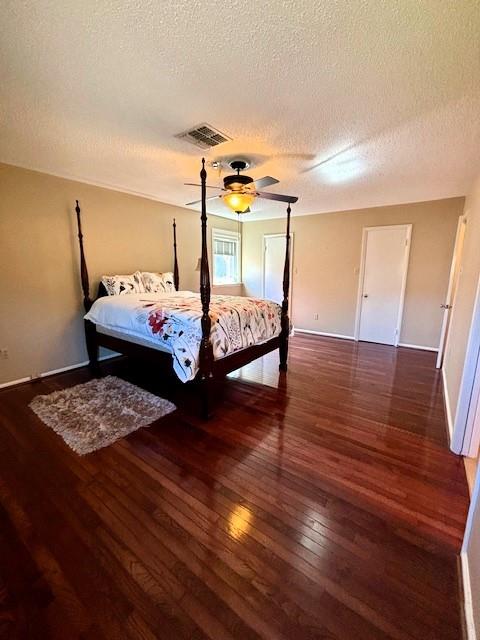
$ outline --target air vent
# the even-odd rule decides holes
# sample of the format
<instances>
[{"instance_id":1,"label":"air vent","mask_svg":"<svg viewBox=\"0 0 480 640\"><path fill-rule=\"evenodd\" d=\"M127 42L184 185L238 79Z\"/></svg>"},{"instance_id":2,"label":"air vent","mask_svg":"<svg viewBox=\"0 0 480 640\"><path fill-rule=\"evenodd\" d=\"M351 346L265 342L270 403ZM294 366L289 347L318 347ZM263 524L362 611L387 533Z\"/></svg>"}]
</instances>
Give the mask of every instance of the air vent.
<instances>
[{"instance_id":1,"label":"air vent","mask_svg":"<svg viewBox=\"0 0 480 640\"><path fill-rule=\"evenodd\" d=\"M200 148L205 149L216 146L225 142L233 140L230 137L213 128L211 125L204 123L175 136L176 138L183 139L191 143Z\"/></svg>"}]
</instances>

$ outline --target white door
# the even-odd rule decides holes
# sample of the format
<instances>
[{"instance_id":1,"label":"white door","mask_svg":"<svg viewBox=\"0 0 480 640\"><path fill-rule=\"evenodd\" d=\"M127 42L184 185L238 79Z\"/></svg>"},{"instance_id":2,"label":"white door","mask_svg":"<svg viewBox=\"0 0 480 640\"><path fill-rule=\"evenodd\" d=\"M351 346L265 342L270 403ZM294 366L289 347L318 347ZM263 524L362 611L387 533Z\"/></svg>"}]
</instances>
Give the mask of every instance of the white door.
<instances>
[{"instance_id":1,"label":"white door","mask_svg":"<svg viewBox=\"0 0 480 640\"><path fill-rule=\"evenodd\" d=\"M444 310L439 347L436 364L436 368L442 368L444 352L450 323L451 312L457 287L460 270L466 225L466 216L460 216L458 224L454 249L450 272L448 287L445 302L441 306Z\"/></svg>"},{"instance_id":2,"label":"white door","mask_svg":"<svg viewBox=\"0 0 480 640\"><path fill-rule=\"evenodd\" d=\"M409 252L411 225L395 225L393 226L365 228L364 232L358 308L356 339L392 345L398 345L400 331Z\"/></svg>"},{"instance_id":3,"label":"white door","mask_svg":"<svg viewBox=\"0 0 480 640\"><path fill-rule=\"evenodd\" d=\"M285 259L286 241L285 234L264 235L264 265L263 288L263 297L281 304L283 300L283 276ZM292 265L293 254L292 253L293 237L291 234L290 259Z\"/></svg>"},{"instance_id":4,"label":"white door","mask_svg":"<svg viewBox=\"0 0 480 640\"><path fill-rule=\"evenodd\" d=\"M479 278L466 352L462 377L459 393L451 443L451 449L456 453L471 457L477 457L480 441L480 278Z\"/></svg>"}]
</instances>

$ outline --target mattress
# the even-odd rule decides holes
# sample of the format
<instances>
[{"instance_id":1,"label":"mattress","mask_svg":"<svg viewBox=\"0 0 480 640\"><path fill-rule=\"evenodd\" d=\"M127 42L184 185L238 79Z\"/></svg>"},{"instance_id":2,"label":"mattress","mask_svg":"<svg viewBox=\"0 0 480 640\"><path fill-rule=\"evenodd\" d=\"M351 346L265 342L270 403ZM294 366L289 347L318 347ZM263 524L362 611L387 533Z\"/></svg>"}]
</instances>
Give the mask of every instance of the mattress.
<instances>
[{"instance_id":1,"label":"mattress","mask_svg":"<svg viewBox=\"0 0 480 640\"><path fill-rule=\"evenodd\" d=\"M140 345L141 346L145 346L162 352L171 353L171 349L168 344L153 341L145 337L139 336L116 329L114 329L97 324L96 327L97 332L103 334Z\"/></svg>"}]
</instances>

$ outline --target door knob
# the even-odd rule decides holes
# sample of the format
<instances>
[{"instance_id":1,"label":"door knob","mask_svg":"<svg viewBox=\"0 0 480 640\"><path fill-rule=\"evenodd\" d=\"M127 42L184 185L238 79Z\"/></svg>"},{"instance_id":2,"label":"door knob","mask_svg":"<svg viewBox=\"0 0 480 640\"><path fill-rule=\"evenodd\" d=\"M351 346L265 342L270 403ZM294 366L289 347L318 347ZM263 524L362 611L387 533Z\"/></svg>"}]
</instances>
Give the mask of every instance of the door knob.
<instances>
[{"instance_id":1,"label":"door knob","mask_svg":"<svg viewBox=\"0 0 480 640\"><path fill-rule=\"evenodd\" d=\"M363 294L363 296L364 298L368 298L368 294Z\"/></svg>"}]
</instances>

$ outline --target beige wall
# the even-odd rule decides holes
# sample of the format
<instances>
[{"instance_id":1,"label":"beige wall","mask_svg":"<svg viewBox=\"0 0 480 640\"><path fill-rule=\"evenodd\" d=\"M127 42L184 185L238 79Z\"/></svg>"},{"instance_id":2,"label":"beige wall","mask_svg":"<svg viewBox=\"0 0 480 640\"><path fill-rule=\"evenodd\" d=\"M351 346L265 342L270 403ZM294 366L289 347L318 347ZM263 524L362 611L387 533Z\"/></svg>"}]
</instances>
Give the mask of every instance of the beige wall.
<instances>
[{"instance_id":1,"label":"beige wall","mask_svg":"<svg viewBox=\"0 0 480 640\"><path fill-rule=\"evenodd\" d=\"M0 359L0 383L86 361L83 333L80 281L74 205L76 197L80 200L86 253L91 279L91 293L95 293L102 273L130 273L136 270L171 271L173 266L172 219L176 216L181 289L198 290L199 273L194 271L200 252L200 223L198 213L146 199L18 168L0 164L0 348L8 348L9 356L7 360ZM236 222L212 216L208 218L210 226L236 230Z\"/></svg>"},{"instance_id":2,"label":"beige wall","mask_svg":"<svg viewBox=\"0 0 480 640\"><path fill-rule=\"evenodd\" d=\"M458 285L453 307L450 328L445 352L444 371L448 393L448 399L453 419L456 411L468 339L480 270L480 176L471 193L465 201L466 229Z\"/></svg>"},{"instance_id":3,"label":"beige wall","mask_svg":"<svg viewBox=\"0 0 480 640\"><path fill-rule=\"evenodd\" d=\"M464 198L452 199L309 216L293 217L292 222L294 237L294 269L292 293L292 318L296 327L330 333L353 336L354 330L363 227L411 223L413 227L401 342L431 347L438 347L442 313L440 306L445 296L458 218L463 210ZM268 220L243 223L243 280L246 295L262 295L262 243L264 234L284 232L285 220ZM319 320L312 319L315 313L319 314Z\"/></svg>"}]
</instances>

